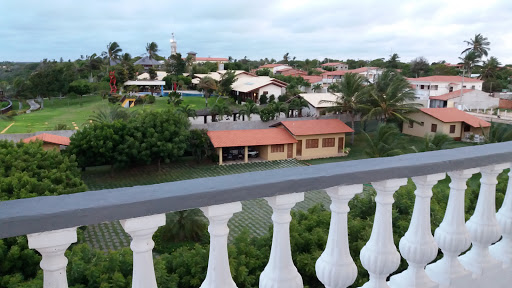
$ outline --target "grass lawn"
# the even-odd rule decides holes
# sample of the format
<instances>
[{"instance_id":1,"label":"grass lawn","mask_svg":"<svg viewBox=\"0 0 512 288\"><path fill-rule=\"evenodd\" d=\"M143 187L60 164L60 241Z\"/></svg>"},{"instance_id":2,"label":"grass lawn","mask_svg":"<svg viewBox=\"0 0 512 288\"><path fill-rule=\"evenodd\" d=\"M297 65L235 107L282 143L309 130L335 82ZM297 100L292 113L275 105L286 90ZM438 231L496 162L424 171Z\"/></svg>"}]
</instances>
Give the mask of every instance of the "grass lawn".
<instances>
[{"instance_id":1,"label":"grass lawn","mask_svg":"<svg viewBox=\"0 0 512 288\"><path fill-rule=\"evenodd\" d=\"M39 131L44 131L53 130L57 124L66 124L70 129L74 129L73 121L79 129L88 120L89 116L96 110L105 105L109 105L108 101L103 99L99 96L84 96L80 106L80 99L71 99L67 98L61 99L57 98L47 99L44 100L44 109L27 114L19 115L10 120L0 120L0 132L14 122L14 124L4 133L29 133ZM156 97L156 101L154 104L138 105L132 108L134 110L163 110L171 107L167 102L168 97ZM195 109L205 109L204 97L184 97L183 105L189 104ZM18 110L18 101L13 101L14 110ZM218 99L213 97L209 99L212 105ZM23 105L24 110L30 107L25 101ZM218 101L224 101L222 98Z\"/></svg>"}]
</instances>

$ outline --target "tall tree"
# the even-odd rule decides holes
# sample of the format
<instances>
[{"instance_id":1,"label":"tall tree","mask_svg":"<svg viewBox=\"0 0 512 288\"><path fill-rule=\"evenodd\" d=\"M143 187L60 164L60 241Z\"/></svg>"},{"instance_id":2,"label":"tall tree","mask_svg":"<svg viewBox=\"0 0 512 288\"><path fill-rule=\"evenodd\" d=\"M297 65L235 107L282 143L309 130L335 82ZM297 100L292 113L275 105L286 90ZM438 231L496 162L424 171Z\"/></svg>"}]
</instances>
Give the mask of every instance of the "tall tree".
<instances>
[{"instance_id":1,"label":"tall tree","mask_svg":"<svg viewBox=\"0 0 512 288\"><path fill-rule=\"evenodd\" d=\"M224 116L231 115L232 113L232 111L228 104L227 105L225 101L220 101L222 102L214 103L216 104L212 107L211 112L213 114L219 116L219 120L223 120L224 118Z\"/></svg>"},{"instance_id":2,"label":"tall tree","mask_svg":"<svg viewBox=\"0 0 512 288\"><path fill-rule=\"evenodd\" d=\"M118 59L120 59L120 54L122 51L122 50L117 42L113 41L115 42L110 42L107 46L107 50L106 52L107 58L109 62L109 66L115 65Z\"/></svg>"},{"instance_id":3,"label":"tall tree","mask_svg":"<svg viewBox=\"0 0 512 288\"><path fill-rule=\"evenodd\" d=\"M485 80L493 78L496 78L497 71L499 67L501 64L497 58L493 56L491 56L487 61L483 61L482 72L480 76L480 79Z\"/></svg>"},{"instance_id":4,"label":"tall tree","mask_svg":"<svg viewBox=\"0 0 512 288\"><path fill-rule=\"evenodd\" d=\"M312 88L313 92L316 93L320 91L321 91L322 87L322 85L318 83L312 86Z\"/></svg>"},{"instance_id":5,"label":"tall tree","mask_svg":"<svg viewBox=\"0 0 512 288\"><path fill-rule=\"evenodd\" d=\"M364 97L364 93L368 93L368 89L364 87L366 81L364 77L359 74L347 73L344 77L341 82L337 84L339 94L338 95L336 101L331 101L323 100L319 103L329 103L333 105L329 110L335 110L347 113L351 119L351 126L354 131L355 129L355 116L361 112L361 104L363 104ZM352 132L351 141L351 145L354 142L355 132Z\"/></svg>"},{"instance_id":6,"label":"tall tree","mask_svg":"<svg viewBox=\"0 0 512 288\"><path fill-rule=\"evenodd\" d=\"M490 47L490 41L488 41L488 38L479 33L480 34L476 34L474 38L469 40L470 41L464 41L469 47L462 51L461 55L467 53L473 52L476 54L477 58L481 58L488 55L488 51L490 50L489 45Z\"/></svg>"},{"instance_id":7,"label":"tall tree","mask_svg":"<svg viewBox=\"0 0 512 288\"><path fill-rule=\"evenodd\" d=\"M167 72L176 75L182 75L186 70L186 62L182 57L180 53L176 53L176 54L171 55L169 60L166 64L167 68Z\"/></svg>"},{"instance_id":8,"label":"tall tree","mask_svg":"<svg viewBox=\"0 0 512 288\"><path fill-rule=\"evenodd\" d=\"M399 59L400 59L399 55L397 53L393 53L390 57L386 62L386 64L387 68L396 69L400 68L399 67L399 63L400 63Z\"/></svg>"},{"instance_id":9,"label":"tall tree","mask_svg":"<svg viewBox=\"0 0 512 288\"><path fill-rule=\"evenodd\" d=\"M363 118L363 120L374 119L378 119L382 122L386 122L390 119L401 121L410 120L406 115L409 113L415 112L423 105L413 102L415 99L415 94L406 78L399 74L391 70L387 70L368 88L369 90L365 95L364 103L360 107L366 114Z\"/></svg>"},{"instance_id":10,"label":"tall tree","mask_svg":"<svg viewBox=\"0 0 512 288\"><path fill-rule=\"evenodd\" d=\"M459 58L462 62L465 70L468 72L468 76L471 76L472 71L474 67L480 63L480 58L477 53L478 52L473 51L469 51L471 52L466 53L464 57L459 57Z\"/></svg>"},{"instance_id":11,"label":"tall tree","mask_svg":"<svg viewBox=\"0 0 512 288\"><path fill-rule=\"evenodd\" d=\"M146 47L146 51L148 54L149 58L154 59L155 59L156 56L158 56L157 52L159 51L157 43L153 42L149 43L147 43Z\"/></svg>"},{"instance_id":12,"label":"tall tree","mask_svg":"<svg viewBox=\"0 0 512 288\"><path fill-rule=\"evenodd\" d=\"M416 77L421 77L425 75L429 70L430 69L430 65L427 59L423 57L418 57L416 58L410 62L410 70L412 74Z\"/></svg>"},{"instance_id":13,"label":"tall tree","mask_svg":"<svg viewBox=\"0 0 512 288\"><path fill-rule=\"evenodd\" d=\"M23 109L22 104L22 99L23 99L26 92L27 85L27 81L20 77L18 77L14 79L12 87L13 96L18 100L18 104L19 106L18 110L22 110Z\"/></svg>"},{"instance_id":14,"label":"tall tree","mask_svg":"<svg viewBox=\"0 0 512 288\"><path fill-rule=\"evenodd\" d=\"M251 100L250 100L243 104L241 109L239 111L240 114L245 115L247 116L249 121L251 120L251 115L253 114L257 114L259 113L259 109L255 103Z\"/></svg>"},{"instance_id":15,"label":"tall tree","mask_svg":"<svg viewBox=\"0 0 512 288\"><path fill-rule=\"evenodd\" d=\"M227 96L231 94L232 89L232 85L238 80L236 77L235 71L229 70L222 75L218 85L218 91L220 95Z\"/></svg>"},{"instance_id":16,"label":"tall tree","mask_svg":"<svg viewBox=\"0 0 512 288\"><path fill-rule=\"evenodd\" d=\"M403 154L403 152L400 148L401 145L400 140L400 132L398 128L393 124L379 124L377 130L371 138L366 132L363 132L367 138L367 146L368 148L364 151L366 155L371 158L387 157L392 156Z\"/></svg>"},{"instance_id":17,"label":"tall tree","mask_svg":"<svg viewBox=\"0 0 512 288\"><path fill-rule=\"evenodd\" d=\"M199 90L204 92L205 104L207 108L208 106L208 99L211 94L218 89L218 87L217 83L214 79L209 76L204 76L206 77L201 78L198 84L198 86Z\"/></svg>"}]
</instances>

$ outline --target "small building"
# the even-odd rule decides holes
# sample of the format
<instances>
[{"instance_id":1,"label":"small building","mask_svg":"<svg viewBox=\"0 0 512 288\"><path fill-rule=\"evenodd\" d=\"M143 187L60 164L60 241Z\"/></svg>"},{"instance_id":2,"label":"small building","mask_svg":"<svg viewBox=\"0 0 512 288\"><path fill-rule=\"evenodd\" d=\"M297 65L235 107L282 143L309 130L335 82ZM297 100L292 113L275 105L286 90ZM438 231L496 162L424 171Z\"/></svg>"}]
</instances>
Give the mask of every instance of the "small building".
<instances>
[{"instance_id":1,"label":"small building","mask_svg":"<svg viewBox=\"0 0 512 288\"><path fill-rule=\"evenodd\" d=\"M129 80L124 83L124 87L131 86L137 86L138 88L137 94L151 94L155 93L161 95L163 95L163 90L165 83L165 81L153 80L136 80L138 81ZM160 90L160 93L156 92L156 91Z\"/></svg>"},{"instance_id":2,"label":"small building","mask_svg":"<svg viewBox=\"0 0 512 288\"><path fill-rule=\"evenodd\" d=\"M342 70L348 70L348 64L339 62L335 62L331 63L327 63L320 65L323 67L330 67L334 69L335 70L341 71Z\"/></svg>"},{"instance_id":3,"label":"small building","mask_svg":"<svg viewBox=\"0 0 512 288\"><path fill-rule=\"evenodd\" d=\"M70 139L71 138L62 136L45 133L43 133L38 135L23 139L22 142L27 143L34 141L42 141L43 143L43 149L46 150L56 149L59 150L65 149L70 143Z\"/></svg>"},{"instance_id":4,"label":"small building","mask_svg":"<svg viewBox=\"0 0 512 288\"><path fill-rule=\"evenodd\" d=\"M276 74L277 72L278 71L286 69L288 69L293 68L285 64L267 64L260 66L257 70L265 69L266 68L271 70L273 74Z\"/></svg>"},{"instance_id":5,"label":"small building","mask_svg":"<svg viewBox=\"0 0 512 288\"><path fill-rule=\"evenodd\" d=\"M353 132L353 130L339 119L321 119L317 120L291 121L282 121L272 126L274 127L286 129L297 141L294 157L302 160L306 159L325 158L343 156L345 147L345 133Z\"/></svg>"},{"instance_id":6,"label":"small building","mask_svg":"<svg viewBox=\"0 0 512 288\"><path fill-rule=\"evenodd\" d=\"M303 109L302 115L306 115L317 116L326 114L326 109L330 107L337 106L331 102L337 101L339 94L327 93L302 93L298 95L308 102L308 107ZM329 102L322 102L324 101L331 101Z\"/></svg>"},{"instance_id":7,"label":"small building","mask_svg":"<svg viewBox=\"0 0 512 288\"><path fill-rule=\"evenodd\" d=\"M138 60L133 64L136 65L141 65L147 70L152 67L156 67L161 65L162 64L158 61L149 57L150 56L146 56Z\"/></svg>"},{"instance_id":8,"label":"small building","mask_svg":"<svg viewBox=\"0 0 512 288\"><path fill-rule=\"evenodd\" d=\"M407 116L413 120L403 124L403 133L414 136L423 137L437 133L447 134L455 140L471 141L471 139L483 139L483 135L488 135L491 124L477 117L455 108L422 108L419 112L413 113Z\"/></svg>"},{"instance_id":9,"label":"small building","mask_svg":"<svg viewBox=\"0 0 512 288\"><path fill-rule=\"evenodd\" d=\"M499 103L500 99L492 96L488 93L480 90L466 89L458 90L441 95L437 96L433 96L429 97L430 103L428 108L451 108L453 107L461 109L461 108L468 109L484 109L495 108L499 107Z\"/></svg>"},{"instance_id":10,"label":"small building","mask_svg":"<svg viewBox=\"0 0 512 288\"><path fill-rule=\"evenodd\" d=\"M469 78L460 76L453 76L437 75L433 76L414 78L408 78L407 80L411 83L411 87L415 90L415 95L417 100L424 101L428 101L430 97L444 95L448 93L462 89L482 90L483 81L478 79Z\"/></svg>"},{"instance_id":11,"label":"small building","mask_svg":"<svg viewBox=\"0 0 512 288\"><path fill-rule=\"evenodd\" d=\"M232 160L242 160L247 163L251 156L263 160L281 160L293 158L300 159L309 159L335 157L344 155L345 143L345 134L354 131L339 119L320 119L313 120L282 121L272 125L275 128L242 130L226 130L208 131L208 135L214 147L216 148L219 155L219 164L222 165L225 161Z\"/></svg>"},{"instance_id":12,"label":"small building","mask_svg":"<svg viewBox=\"0 0 512 288\"><path fill-rule=\"evenodd\" d=\"M274 95L276 98L284 94L287 83L267 76L257 76L259 77L242 78L233 83L232 88L232 95L242 99L244 101L250 99L257 103L262 95L268 95L266 96Z\"/></svg>"}]
</instances>

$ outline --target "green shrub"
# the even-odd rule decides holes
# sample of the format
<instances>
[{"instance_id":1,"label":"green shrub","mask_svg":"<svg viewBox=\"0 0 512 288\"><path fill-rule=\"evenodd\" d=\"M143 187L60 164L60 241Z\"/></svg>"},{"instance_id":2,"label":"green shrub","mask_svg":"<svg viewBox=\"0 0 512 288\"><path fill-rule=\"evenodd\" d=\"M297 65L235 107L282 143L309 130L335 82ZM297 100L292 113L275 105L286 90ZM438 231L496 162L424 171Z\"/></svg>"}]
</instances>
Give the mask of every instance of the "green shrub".
<instances>
[{"instance_id":1,"label":"green shrub","mask_svg":"<svg viewBox=\"0 0 512 288\"><path fill-rule=\"evenodd\" d=\"M268 99L267 94L266 96L265 94L261 96L259 100L259 104L263 105L268 103Z\"/></svg>"},{"instance_id":2,"label":"green shrub","mask_svg":"<svg viewBox=\"0 0 512 288\"><path fill-rule=\"evenodd\" d=\"M5 114L6 117L11 118L17 115L18 115L17 111L13 110L10 111Z\"/></svg>"},{"instance_id":3,"label":"green shrub","mask_svg":"<svg viewBox=\"0 0 512 288\"><path fill-rule=\"evenodd\" d=\"M156 99L157 98L153 95L147 95L146 98L146 104L151 104L155 103Z\"/></svg>"}]
</instances>

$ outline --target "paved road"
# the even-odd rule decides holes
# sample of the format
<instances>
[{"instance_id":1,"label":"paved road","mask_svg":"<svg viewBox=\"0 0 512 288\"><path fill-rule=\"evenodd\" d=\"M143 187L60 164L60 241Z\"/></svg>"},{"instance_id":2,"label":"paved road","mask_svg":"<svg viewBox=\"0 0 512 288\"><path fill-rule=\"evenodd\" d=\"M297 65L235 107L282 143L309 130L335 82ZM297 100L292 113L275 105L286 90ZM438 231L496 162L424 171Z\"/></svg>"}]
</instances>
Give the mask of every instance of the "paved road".
<instances>
[{"instance_id":1,"label":"paved road","mask_svg":"<svg viewBox=\"0 0 512 288\"><path fill-rule=\"evenodd\" d=\"M34 99L29 99L31 100L27 100L27 102L30 106L30 109L25 113L30 113L32 111L36 110L40 108L40 105L35 102Z\"/></svg>"}]
</instances>

